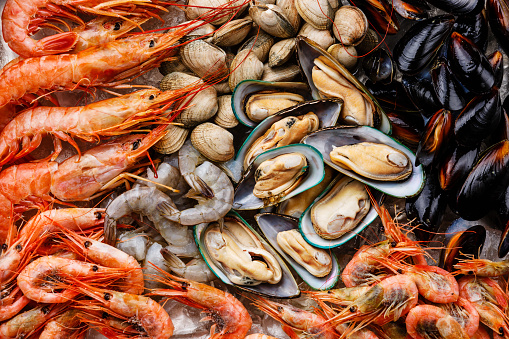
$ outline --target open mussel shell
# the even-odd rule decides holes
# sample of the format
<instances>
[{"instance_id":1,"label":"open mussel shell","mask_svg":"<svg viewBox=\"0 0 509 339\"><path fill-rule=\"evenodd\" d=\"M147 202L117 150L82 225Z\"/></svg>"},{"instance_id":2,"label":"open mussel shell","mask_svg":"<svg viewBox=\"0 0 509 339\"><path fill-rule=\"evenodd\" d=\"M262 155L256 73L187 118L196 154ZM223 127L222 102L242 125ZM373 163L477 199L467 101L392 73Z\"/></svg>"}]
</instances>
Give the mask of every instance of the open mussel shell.
<instances>
[{"instance_id":1,"label":"open mussel shell","mask_svg":"<svg viewBox=\"0 0 509 339\"><path fill-rule=\"evenodd\" d=\"M484 227L480 225L470 225L461 219L456 219L446 231L446 236L447 244L441 253L439 266L450 272L454 271L454 265L458 263L460 259L466 259L472 256L477 259L482 250L486 237L486 231Z\"/></svg>"},{"instance_id":2,"label":"open mussel shell","mask_svg":"<svg viewBox=\"0 0 509 339\"><path fill-rule=\"evenodd\" d=\"M314 60L319 57L326 57L334 66L335 70L356 87L360 92L365 94L374 105L375 109L373 120L375 122L374 127L385 133L390 133L391 129L390 121L377 101L365 86L331 55L313 42L303 37L299 36L297 38L297 52L299 64L303 72L306 77L314 99L321 99L321 96L317 88L314 84L312 78L312 72L314 65Z\"/></svg>"},{"instance_id":3,"label":"open mussel shell","mask_svg":"<svg viewBox=\"0 0 509 339\"><path fill-rule=\"evenodd\" d=\"M225 217L225 221L229 221L236 222L244 226L246 231L250 233L260 241L265 249L276 258L282 270L282 277L278 284L274 284L264 283L254 286L237 285L231 282L226 275L214 262L208 253L204 241L204 235L210 224L205 223L199 224L194 227L194 234L197 245L203 258L213 273L224 283L248 292L275 298L292 298L300 296L300 291L295 280L290 271L280 256L243 218L234 211L230 211Z\"/></svg>"},{"instance_id":4,"label":"open mussel shell","mask_svg":"<svg viewBox=\"0 0 509 339\"><path fill-rule=\"evenodd\" d=\"M322 155L313 147L307 145L298 144L292 145L284 146L267 151L259 155L249 167L240 182L235 191L233 209L238 210L251 210L258 209L273 205L288 199L316 185L322 181L324 176L324 167ZM299 153L306 157L308 169L303 179L297 187L283 196L270 200L270 202L262 200L252 193L256 183L255 178L255 173L260 164L267 160L272 159L278 156L290 153Z\"/></svg>"},{"instance_id":5,"label":"open mussel shell","mask_svg":"<svg viewBox=\"0 0 509 339\"><path fill-rule=\"evenodd\" d=\"M309 90L306 84L298 82L271 82L259 80L244 80L237 85L233 91L232 104L233 111L238 121L244 125L251 128L255 127L258 123L250 119L246 113L245 108L245 104L249 97L257 92L266 91L291 92L302 96L307 101L312 99L309 93Z\"/></svg>"},{"instance_id":6,"label":"open mussel shell","mask_svg":"<svg viewBox=\"0 0 509 339\"><path fill-rule=\"evenodd\" d=\"M484 0L425 0L429 3L438 8L448 12L456 15L465 14L474 14L479 13L483 9L484 5Z\"/></svg>"},{"instance_id":7,"label":"open mussel shell","mask_svg":"<svg viewBox=\"0 0 509 339\"><path fill-rule=\"evenodd\" d=\"M416 156L408 148L392 138L376 129L366 126L342 126L323 129L310 134L303 139L302 143L315 147L321 153L326 164L332 167L342 173L366 184L382 192L395 197L410 197L419 193L424 184L424 173L421 166L415 167ZM409 158L412 165L412 173L407 179L400 181L382 181L370 179L359 175L351 170L345 169L335 164L331 161L330 154L334 147L356 144L362 142L370 142L387 145L396 149L402 152Z\"/></svg>"},{"instance_id":8,"label":"open mussel shell","mask_svg":"<svg viewBox=\"0 0 509 339\"><path fill-rule=\"evenodd\" d=\"M332 270L327 276L320 278L313 275L302 266L289 255L282 250L277 241L277 233L295 229L298 229L298 219L283 215L271 213L263 213L255 215L255 219L263 233L270 243L304 281L312 288L316 290L326 290L334 287L339 278L339 267L335 253L329 253L332 260Z\"/></svg>"},{"instance_id":9,"label":"open mussel shell","mask_svg":"<svg viewBox=\"0 0 509 339\"><path fill-rule=\"evenodd\" d=\"M313 225L311 215L311 210L315 204L321 200L329 191L333 189L342 176L340 175L318 196L302 215L299 220L299 228L305 240L309 243L319 248L324 248L324 249L337 247L349 241L363 230L375 220L379 216L371 204L369 211L359 223L350 231L335 239L324 239L318 235ZM375 190L370 190L376 200L381 203L384 196L382 192Z\"/></svg>"}]
</instances>

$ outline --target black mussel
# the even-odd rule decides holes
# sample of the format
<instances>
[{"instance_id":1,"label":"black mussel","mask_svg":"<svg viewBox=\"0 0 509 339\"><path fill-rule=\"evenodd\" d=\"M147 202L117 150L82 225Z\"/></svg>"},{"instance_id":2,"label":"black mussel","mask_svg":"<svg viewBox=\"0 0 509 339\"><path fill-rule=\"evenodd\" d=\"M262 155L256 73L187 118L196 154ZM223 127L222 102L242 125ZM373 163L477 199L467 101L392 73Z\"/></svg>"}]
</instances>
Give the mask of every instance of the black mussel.
<instances>
[{"instance_id":1,"label":"black mussel","mask_svg":"<svg viewBox=\"0 0 509 339\"><path fill-rule=\"evenodd\" d=\"M505 109L503 107L502 109L501 116L501 120L496 130L491 136L489 140L487 140L487 145L489 146L497 143L504 140L509 139L509 117L506 113Z\"/></svg>"},{"instance_id":2,"label":"black mussel","mask_svg":"<svg viewBox=\"0 0 509 339\"><path fill-rule=\"evenodd\" d=\"M486 0L486 12L488 16L488 20L492 31L497 39L498 42L507 54L509 51L509 0Z\"/></svg>"},{"instance_id":3,"label":"black mussel","mask_svg":"<svg viewBox=\"0 0 509 339\"><path fill-rule=\"evenodd\" d=\"M492 209L496 206L509 183L509 140L505 140L496 144L487 150L484 155L469 174L458 194L457 201L457 210L460 216L467 220L477 220L483 217Z\"/></svg>"},{"instance_id":4,"label":"black mussel","mask_svg":"<svg viewBox=\"0 0 509 339\"><path fill-rule=\"evenodd\" d=\"M473 14L478 13L483 10L484 4L484 0L426 0L427 2L436 7L450 13L457 15L468 14Z\"/></svg>"},{"instance_id":5,"label":"black mussel","mask_svg":"<svg viewBox=\"0 0 509 339\"><path fill-rule=\"evenodd\" d=\"M411 99L415 105L421 112L425 117L429 118L442 107L442 106L436 94L432 84L431 79L421 78L413 76L403 76L402 80L402 84L408 95Z\"/></svg>"},{"instance_id":6,"label":"black mussel","mask_svg":"<svg viewBox=\"0 0 509 339\"><path fill-rule=\"evenodd\" d=\"M436 170L431 170L426 176L425 184L422 191L416 197L408 198L406 201L406 213L409 219L414 219L421 225L415 231L415 233L420 240L430 240L438 229L442 221L447 205L447 195L440 187L438 179L438 174Z\"/></svg>"},{"instance_id":7,"label":"black mussel","mask_svg":"<svg viewBox=\"0 0 509 339\"><path fill-rule=\"evenodd\" d=\"M392 82L394 73L394 67L392 58L386 50L379 48L364 58L363 63L363 68L367 77L374 83L379 83L388 84Z\"/></svg>"},{"instance_id":8,"label":"black mussel","mask_svg":"<svg viewBox=\"0 0 509 339\"><path fill-rule=\"evenodd\" d=\"M494 70L495 82L494 86L498 88L500 88L503 80L504 72L504 63L503 54L499 51L497 50L489 56L488 55L488 59Z\"/></svg>"},{"instance_id":9,"label":"black mussel","mask_svg":"<svg viewBox=\"0 0 509 339\"><path fill-rule=\"evenodd\" d=\"M424 119L419 113L396 111L387 114L392 126L392 136L398 139L408 146L412 147L416 147L420 141L421 135L424 129Z\"/></svg>"},{"instance_id":10,"label":"black mussel","mask_svg":"<svg viewBox=\"0 0 509 339\"><path fill-rule=\"evenodd\" d=\"M488 59L477 47L472 41L456 32L453 32L450 39L448 59L450 67L457 79L470 91L479 94L488 92L492 88L495 83L495 78L493 68Z\"/></svg>"},{"instance_id":11,"label":"black mussel","mask_svg":"<svg viewBox=\"0 0 509 339\"><path fill-rule=\"evenodd\" d=\"M457 219L446 231L446 236L448 240L446 247L441 251L440 262L439 266L452 273L454 265L458 263L460 259L478 258L482 250L486 237L486 230L482 225L465 226L469 228L458 231L451 231L457 222L465 220Z\"/></svg>"},{"instance_id":12,"label":"black mussel","mask_svg":"<svg viewBox=\"0 0 509 339\"><path fill-rule=\"evenodd\" d=\"M372 94L374 96L385 111L390 111L397 110L404 111L419 112L415 106L412 101L407 94L402 84L398 81L394 81L389 84L375 83L367 79L365 85Z\"/></svg>"},{"instance_id":13,"label":"black mussel","mask_svg":"<svg viewBox=\"0 0 509 339\"><path fill-rule=\"evenodd\" d=\"M416 20L420 21L428 18L428 14L427 11L431 9L425 2L418 0L392 0L393 7L397 12L398 14L407 19Z\"/></svg>"},{"instance_id":14,"label":"black mussel","mask_svg":"<svg viewBox=\"0 0 509 339\"><path fill-rule=\"evenodd\" d=\"M505 227L505 228L501 236L498 250L498 254L499 258L502 258L506 256L509 252L509 222L508 222Z\"/></svg>"},{"instance_id":15,"label":"black mussel","mask_svg":"<svg viewBox=\"0 0 509 339\"><path fill-rule=\"evenodd\" d=\"M422 70L433 58L450 33L454 23L454 17L449 15L438 16L418 22L412 26L398 42L393 51L394 60L399 70L405 74L415 74Z\"/></svg>"},{"instance_id":16,"label":"black mussel","mask_svg":"<svg viewBox=\"0 0 509 339\"><path fill-rule=\"evenodd\" d=\"M446 61L440 58L431 72L434 89L439 100L443 107L449 110L454 111L461 110L465 105L465 92L462 86L454 76Z\"/></svg>"},{"instance_id":17,"label":"black mussel","mask_svg":"<svg viewBox=\"0 0 509 339\"><path fill-rule=\"evenodd\" d=\"M487 47L488 41L488 24L486 19L483 13L479 13L475 15L469 15L459 16L456 20L453 30L459 33L474 42L479 49L485 52Z\"/></svg>"},{"instance_id":18,"label":"black mussel","mask_svg":"<svg viewBox=\"0 0 509 339\"><path fill-rule=\"evenodd\" d=\"M456 145L455 147L448 149L440 166L439 177L440 185L442 189L448 191L457 189L462 185L469 173L475 165L478 159L480 151L480 146L478 145L472 148L464 147L460 145Z\"/></svg>"},{"instance_id":19,"label":"black mussel","mask_svg":"<svg viewBox=\"0 0 509 339\"><path fill-rule=\"evenodd\" d=\"M389 5L385 0L354 0L356 1L349 0L351 5L359 7L363 11L367 18L369 23L374 26L375 29L383 35L388 34L395 34L398 32L400 27L396 17L395 12Z\"/></svg>"},{"instance_id":20,"label":"black mussel","mask_svg":"<svg viewBox=\"0 0 509 339\"><path fill-rule=\"evenodd\" d=\"M502 194L500 199L498 203L497 210L498 216L501 222L505 223L509 221L509 185Z\"/></svg>"},{"instance_id":21,"label":"black mussel","mask_svg":"<svg viewBox=\"0 0 509 339\"><path fill-rule=\"evenodd\" d=\"M501 102L498 89L494 87L489 93L477 96L469 102L456 119L454 128L455 140L461 145L468 147L472 147L478 144L496 130L502 117L502 111Z\"/></svg>"},{"instance_id":22,"label":"black mussel","mask_svg":"<svg viewBox=\"0 0 509 339\"><path fill-rule=\"evenodd\" d=\"M449 143L453 128L453 118L451 112L442 108L434 114L427 123L419 143L416 153L416 165L421 164L425 167L428 167L434 164L438 164Z\"/></svg>"}]
</instances>

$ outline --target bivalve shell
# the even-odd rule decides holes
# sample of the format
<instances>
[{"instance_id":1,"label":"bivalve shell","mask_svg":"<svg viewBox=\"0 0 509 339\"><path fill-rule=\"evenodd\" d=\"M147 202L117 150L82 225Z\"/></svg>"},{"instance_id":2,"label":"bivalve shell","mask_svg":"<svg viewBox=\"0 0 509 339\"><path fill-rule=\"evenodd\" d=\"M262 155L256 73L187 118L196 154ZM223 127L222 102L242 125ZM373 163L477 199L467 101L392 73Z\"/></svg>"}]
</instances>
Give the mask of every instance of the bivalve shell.
<instances>
[{"instance_id":1,"label":"bivalve shell","mask_svg":"<svg viewBox=\"0 0 509 339\"><path fill-rule=\"evenodd\" d=\"M189 0L187 6L185 10L186 17L189 21L201 17L205 17L211 9L220 8L224 8L225 10L220 13L223 15L219 15L218 18L210 22L211 24L215 25L219 25L224 23L236 14L240 13L247 7L247 3L243 0L231 1L233 0ZM230 13L226 14L225 4L231 9ZM242 8L238 9L240 5Z\"/></svg>"},{"instance_id":2,"label":"bivalve shell","mask_svg":"<svg viewBox=\"0 0 509 339\"><path fill-rule=\"evenodd\" d=\"M194 147L204 156L208 159L215 162L223 162L232 159L235 153L233 142L233 135L223 128L214 124L206 122L196 127L191 134L191 141Z\"/></svg>"},{"instance_id":3,"label":"bivalve shell","mask_svg":"<svg viewBox=\"0 0 509 339\"><path fill-rule=\"evenodd\" d=\"M295 0L277 0L276 5L281 9L288 20L295 29L297 31L300 26L300 16L296 8L295 4Z\"/></svg>"},{"instance_id":4,"label":"bivalve shell","mask_svg":"<svg viewBox=\"0 0 509 339\"><path fill-rule=\"evenodd\" d=\"M308 23L305 23L299 31L299 35L307 38L315 42L317 45L326 50L328 48L334 43L334 39L331 33L328 29L317 29Z\"/></svg>"},{"instance_id":5,"label":"bivalve shell","mask_svg":"<svg viewBox=\"0 0 509 339\"><path fill-rule=\"evenodd\" d=\"M218 111L214 120L216 124L224 128L232 128L238 125L238 121L235 116L233 112L231 101L232 101L232 95L225 95L218 98Z\"/></svg>"},{"instance_id":6,"label":"bivalve shell","mask_svg":"<svg viewBox=\"0 0 509 339\"><path fill-rule=\"evenodd\" d=\"M280 66L288 61L296 50L296 42L295 38L288 39L282 40L273 45L269 52L268 66L272 67Z\"/></svg>"},{"instance_id":7,"label":"bivalve shell","mask_svg":"<svg viewBox=\"0 0 509 339\"><path fill-rule=\"evenodd\" d=\"M277 67L270 67L267 65L265 65L263 75L261 80L271 82L286 82L294 80L300 73L300 68L296 65L285 65Z\"/></svg>"},{"instance_id":8,"label":"bivalve shell","mask_svg":"<svg viewBox=\"0 0 509 339\"><path fill-rule=\"evenodd\" d=\"M175 125L169 125L166 127L167 133L160 141L156 143L153 147L156 151L162 154L171 154L178 151L183 145L188 135L189 130Z\"/></svg>"},{"instance_id":9,"label":"bivalve shell","mask_svg":"<svg viewBox=\"0 0 509 339\"><path fill-rule=\"evenodd\" d=\"M340 44L332 44L327 50L332 56L346 68L350 71L354 70L357 64L359 58L356 56L358 56L356 48L353 46L344 46Z\"/></svg>"},{"instance_id":10,"label":"bivalve shell","mask_svg":"<svg viewBox=\"0 0 509 339\"><path fill-rule=\"evenodd\" d=\"M233 20L216 30L210 42L219 46L233 46L238 44L242 42L249 32L252 26L253 21L248 18Z\"/></svg>"},{"instance_id":11,"label":"bivalve shell","mask_svg":"<svg viewBox=\"0 0 509 339\"><path fill-rule=\"evenodd\" d=\"M257 80L261 78L263 73L263 63L257 58L255 54L248 50L241 50L234 59L230 68L231 72L229 80L229 84L232 92L235 88L241 81L249 79L253 79Z\"/></svg>"},{"instance_id":12,"label":"bivalve shell","mask_svg":"<svg viewBox=\"0 0 509 339\"><path fill-rule=\"evenodd\" d=\"M335 36L342 44L350 46L355 46L361 43L367 33L368 27L368 22L366 17L362 11L358 7L350 6L341 6L335 15L333 28L333 32Z\"/></svg>"},{"instance_id":13,"label":"bivalve shell","mask_svg":"<svg viewBox=\"0 0 509 339\"><path fill-rule=\"evenodd\" d=\"M265 62L269 54L270 49L274 44L274 38L270 35L264 32L265 31L260 31L258 34L250 38L239 48L238 53L243 50L250 50L257 56L260 61Z\"/></svg>"},{"instance_id":14,"label":"bivalve shell","mask_svg":"<svg viewBox=\"0 0 509 339\"><path fill-rule=\"evenodd\" d=\"M303 19L308 23L317 29L328 29L332 23L330 19L334 16L334 12L338 5L338 0L295 0L295 5L298 12Z\"/></svg>"},{"instance_id":15,"label":"bivalve shell","mask_svg":"<svg viewBox=\"0 0 509 339\"><path fill-rule=\"evenodd\" d=\"M276 37L283 38L289 38L295 36L297 32L296 28L292 24L286 16L281 8L275 5L255 4L252 3L250 8L249 13L254 22L255 22L266 32Z\"/></svg>"},{"instance_id":16,"label":"bivalve shell","mask_svg":"<svg viewBox=\"0 0 509 339\"><path fill-rule=\"evenodd\" d=\"M218 78L218 79L226 76L228 72L228 68L226 62L226 53L220 48L212 44L210 44L202 40L195 40L190 42L181 48L180 54L182 62L197 75L202 78L206 76L211 77Z\"/></svg>"}]
</instances>

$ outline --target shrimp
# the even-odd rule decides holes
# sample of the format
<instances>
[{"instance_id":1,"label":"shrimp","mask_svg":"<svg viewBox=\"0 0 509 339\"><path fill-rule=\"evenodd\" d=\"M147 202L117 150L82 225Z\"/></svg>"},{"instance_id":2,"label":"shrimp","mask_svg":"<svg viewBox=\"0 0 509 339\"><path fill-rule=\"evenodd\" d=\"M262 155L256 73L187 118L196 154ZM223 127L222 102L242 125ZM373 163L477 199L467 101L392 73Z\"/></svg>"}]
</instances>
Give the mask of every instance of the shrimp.
<instances>
[{"instance_id":1,"label":"shrimp","mask_svg":"<svg viewBox=\"0 0 509 339\"><path fill-rule=\"evenodd\" d=\"M329 339L338 338L337 334L324 317L292 306L278 303L260 297L252 304L282 324L283 330L292 338L300 337L322 339Z\"/></svg>"},{"instance_id":2,"label":"shrimp","mask_svg":"<svg viewBox=\"0 0 509 339\"><path fill-rule=\"evenodd\" d=\"M107 236L107 242L113 244L115 240L116 228L117 221L122 217L134 213L140 213L146 216L154 225L161 235L169 244L177 246L183 246L189 243L194 243L194 238L191 231L188 228L166 218L163 214L157 207L161 203L165 202L175 207L170 197L154 187L149 187L140 185L136 185L132 189L125 192L120 195L111 202L106 209L105 232Z\"/></svg>"},{"instance_id":3,"label":"shrimp","mask_svg":"<svg viewBox=\"0 0 509 339\"><path fill-rule=\"evenodd\" d=\"M202 196L196 191L192 189L188 192L186 196L197 200L198 204L191 208L181 211L167 202L160 202L157 207L163 214L165 218L179 223L183 225L196 225L201 223L217 221L225 216L232 208L234 193L233 185L227 175L220 169L207 160L194 171L195 175L201 178L212 190L214 198L206 198Z\"/></svg>"},{"instance_id":4,"label":"shrimp","mask_svg":"<svg viewBox=\"0 0 509 339\"><path fill-rule=\"evenodd\" d=\"M46 23L47 20L63 23L60 18L70 19L83 25L83 21L69 10L75 8L91 13L112 16L127 19L123 16L132 14L144 16L148 14L155 15L150 13L150 9L165 9L159 5L166 3L158 0L144 1L132 1L86 0L29 0L25 1L7 0L2 15L2 29L4 40L14 52L25 58L32 57L38 57L51 54L56 54L68 52L75 46L79 39L76 32L64 32L44 38L38 41L34 40L29 36L44 26L55 27Z\"/></svg>"},{"instance_id":5,"label":"shrimp","mask_svg":"<svg viewBox=\"0 0 509 339\"><path fill-rule=\"evenodd\" d=\"M500 336L505 336L509 335L509 319L504 312L508 305L505 293L496 282L489 278L469 276L464 276L459 280L460 296L470 302L478 312L480 321Z\"/></svg>"},{"instance_id":6,"label":"shrimp","mask_svg":"<svg viewBox=\"0 0 509 339\"><path fill-rule=\"evenodd\" d=\"M64 306L51 306L47 305L43 306L41 305L18 315L0 325L0 339L17 338L23 338L31 333L47 321L47 320L52 318L61 312Z\"/></svg>"},{"instance_id":7,"label":"shrimp","mask_svg":"<svg viewBox=\"0 0 509 339\"><path fill-rule=\"evenodd\" d=\"M458 322L449 314L444 310L438 307L431 305L420 305L413 308L408 314L406 321L407 332L415 339L470 339L468 335Z\"/></svg>"},{"instance_id":8,"label":"shrimp","mask_svg":"<svg viewBox=\"0 0 509 339\"><path fill-rule=\"evenodd\" d=\"M50 159L55 160L62 149L61 140L68 141L81 153L73 138L77 137L89 142L99 141L99 137L106 137L129 133L137 124L153 122L162 119L161 115L175 99L185 92L181 90L169 91L164 92L156 89L146 89L121 96L92 103L88 105L79 107L51 107L41 106L24 110L6 125L0 134L0 166L25 156L37 148L40 144L45 134L51 134L54 140L55 150ZM29 146L20 150L21 143Z\"/></svg>"},{"instance_id":9,"label":"shrimp","mask_svg":"<svg viewBox=\"0 0 509 339\"><path fill-rule=\"evenodd\" d=\"M211 286L188 280L176 277L155 266L153 267L163 275L163 277L155 276L152 278L163 283L172 288L170 289L155 289L148 295L156 295L171 298L189 306L205 310L203 311L211 316L203 319L212 320L216 323L211 330L211 339L231 339L244 338L252 326L252 321L248 312L241 302L232 295L225 291L222 291ZM214 333L217 325L220 331L219 333Z\"/></svg>"},{"instance_id":10,"label":"shrimp","mask_svg":"<svg viewBox=\"0 0 509 339\"><path fill-rule=\"evenodd\" d=\"M49 161L34 163L28 163L12 166L0 172L0 243L5 243L6 236L11 219L11 208L16 213L14 219L19 218L19 213L35 208L42 209L50 202L90 200L112 180L118 179L122 172L131 168L137 164L140 159L144 157L148 149L166 134L163 124L152 131L148 135L138 134L124 136L90 149L81 156L76 155L60 163Z\"/></svg>"},{"instance_id":11,"label":"shrimp","mask_svg":"<svg viewBox=\"0 0 509 339\"><path fill-rule=\"evenodd\" d=\"M435 305L443 309L455 319L462 327L470 338L477 332L479 326L479 315L477 311L473 305L469 301L465 299L460 297L455 303L439 304Z\"/></svg>"},{"instance_id":12,"label":"shrimp","mask_svg":"<svg viewBox=\"0 0 509 339\"><path fill-rule=\"evenodd\" d=\"M475 275L481 277L496 277L505 275L509 274L509 261L505 260L499 262L495 262L485 259L463 259L453 267L457 269L459 274L471 275Z\"/></svg>"},{"instance_id":13,"label":"shrimp","mask_svg":"<svg viewBox=\"0 0 509 339\"><path fill-rule=\"evenodd\" d=\"M257 333L253 334L251 334L245 337L244 339L279 339L268 335Z\"/></svg>"},{"instance_id":14,"label":"shrimp","mask_svg":"<svg viewBox=\"0 0 509 339\"><path fill-rule=\"evenodd\" d=\"M214 198L214 192L206 182L200 177L195 173L196 167L206 160L199 151L195 149L190 140L187 140L180 149L178 154L179 162L179 168L181 174L192 189L197 192L201 193L204 197L209 198Z\"/></svg>"},{"instance_id":15,"label":"shrimp","mask_svg":"<svg viewBox=\"0 0 509 339\"><path fill-rule=\"evenodd\" d=\"M193 259L186 264L174 254L169 251L165 248L161 249L161 253L167 264L166 266L172 271L179 276L185 279L194 281L199 282L206 283L216 279L216 276L212 273L210 269L206 263L202 258L197 259Z\"/></svg>"},{"instance_id":16,"label":"shrimp","mask_svg":"<svg viewBox=\"0 0 509 339\"><path fill-rule=\"evenodd\" d=\"M10 291L8 295L3 294L7 291L0 291L0 323L11 318L18 314L25 306L29 303L30 299L23 295L20 290L19 287L15 287Z\"/></svg>"},{"instance_id":17,"label":"shrimp","mask_svg":"<svg viewBox=\"0 0 509 339\"><path fill-rule=\"evenodd\" d=\"M72 309L65 312L54 319L50 320L44 327L44 330L40 333L39 339L76 339L85 334L86 329L82 326L80 326L80 319L78 315L80 311L75 309Z\"/></svg>"},{"instance_id":18,"label":"shrimp","mask_svg":"<svg viewBox=\"0 0 509 339\"><path fill-rule=\"evenodd\" d=\"M348 287L323 291L302 291L305 293L311 294L313 298L321 301L325 301L336 305L343 306L348 306L354 301L358 298L365 294L371 287L364 285L362 286L352 287Z\"/></svg>"}]
</instances>

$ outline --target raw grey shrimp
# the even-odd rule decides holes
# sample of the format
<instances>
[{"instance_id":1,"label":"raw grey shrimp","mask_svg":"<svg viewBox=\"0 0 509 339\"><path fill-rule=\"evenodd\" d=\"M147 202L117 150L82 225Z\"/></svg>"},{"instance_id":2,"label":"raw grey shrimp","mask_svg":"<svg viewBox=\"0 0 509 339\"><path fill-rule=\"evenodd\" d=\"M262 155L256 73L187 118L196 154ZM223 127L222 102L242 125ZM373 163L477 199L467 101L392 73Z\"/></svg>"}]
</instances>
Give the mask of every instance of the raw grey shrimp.
<instances>
[{"instance_id":1,"label":"raw grey shrimp","mask_svg":"<svg viewBox=\"0 0 509 339\"><path fill-rule=\"evenodd\" d=\"M211 335L213 338L230 339L244 338L250 329L252 324L251 317L241 302L228 292L217 289L211 286L188 280L176 277L160 269L156 268L164 277L152 277L166 285L172 289L155 289L149 294L171 298L189 306L202 309L206 313L210 315L209 319L215 321L216 324L211 328ZM219 328L219 333L214 334L216 326Z\"/></svg>"},{"instance_id":2,"label":"raw grey shrimp","mask_svg":"<svg viewBox=\"0 0 509 339\"><path fill-rule=\"evenodd\" d=\"M187 140L184 144L180 149L178 154L179 162L179 168L181 174L192 189L197 192L208 198L214 198L214 192L206 182L199 176L195 172L197 167L206 160L199 152L199 151L195 149L190 140Z\"/></svg>"},{"instance_id":3,"label":"raw grey shrimp","mask_svg":"<svg viewBox=\"0 0 509 339\"><path fill-rule=\"evenodd\" d=\"M161 235L169 244L177 246L183 246L189 243L194 243L194 239L191 230L175 221L170 220L159 210L158 205L165 203L176 208L170 197L156 188L142 185L135 185L133 188L123 193L113 200L108 206L106 210L105 227L106 239L108 243L114 243L115 237L116 223L122 217L134 213L140 213L147 217L154 225Z\"/></svg>"},{"instance_id":4,"label":"raw grey shrimp","mask_svg":"<svg viewBox=\"0 0 509 339\"><path fill-rule=\"evenodd\" d=\"M444 310L438 307L431 305L418 305L409 312L406 319L406 323L407 331L413 338L418 339L468 339L470 338L460 324L449 314Z\"/></svg>"},{"instance_id":5,"label":"raw grey shrimp","mask_svg":"<svg viewBox=\"0 0 509 339\"><path fill-rule=\"evenodd\" d=\"M205 198L193 189L185 196L197 200L198 204L191 208L181 211L174 207L170 204L165 202L158 204L158 208L162 211L164 216L170 220L177 222L183 225L196 225L201 223L217 221L225 216L232 208L234 193L233 185L227 175L220 169L209 161L206 161L195 169L194 174L202 179L211 189L213 193L213 198Z\"/></svg>"},{"instance_id":6,"label":"raw grey shrimp","mask_svg":"<svg viewBox=\"0 0 509 339\"><path fill-rule=\"evenodd\" d=\"M463 259L453 267L458 270L458 273L468 275L474 275L482 277L496 277L505 275L509 274L509 261L505 260L499 262L495 262L490 260L484 259L470 259Z\"/></svg>"},{"instance_id":7,"label":"raw grey shrimp","mask_svg":"<svg viewBox=\"0 0 509 339\"><path fill-rule=\"evenodd\" d=\"M174 254L169 251L165 248L161 249L161 253L166 261L166 266L177 275L185 279L194 281L198 282L207 283L217 278L212 272L206 263L202 258L195 258L187 263L185 263L179 258Z\"/></svg>"}]
</instances>

